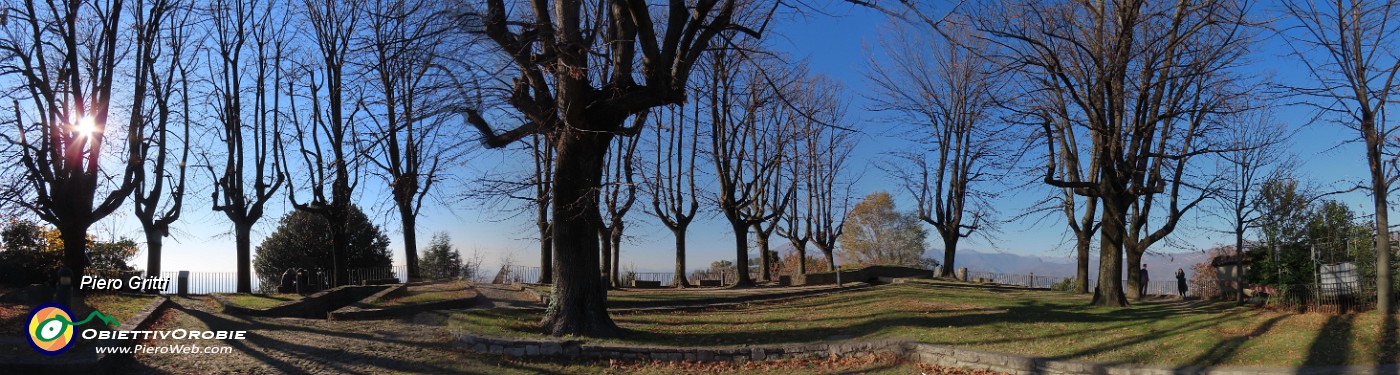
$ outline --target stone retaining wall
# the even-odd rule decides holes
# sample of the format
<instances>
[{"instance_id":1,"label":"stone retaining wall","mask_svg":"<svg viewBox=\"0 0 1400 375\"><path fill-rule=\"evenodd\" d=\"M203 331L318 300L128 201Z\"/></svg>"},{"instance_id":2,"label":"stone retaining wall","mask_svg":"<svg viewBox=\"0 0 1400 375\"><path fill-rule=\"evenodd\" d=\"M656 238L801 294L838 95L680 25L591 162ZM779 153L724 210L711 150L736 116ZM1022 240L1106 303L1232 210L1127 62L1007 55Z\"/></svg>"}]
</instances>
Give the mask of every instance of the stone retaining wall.
<instances>
[{"instance_id":1,"label":"stone retaining wall","mask_svg":"<svg viewBox=\"0 0 1400 375\"><path fill-rule=\"evenodd\" d=\"M869 266L858 269L841 271L841 282L861 282L874 283L879 282L881 278L929 278L933 277L933 271L930 270L899 266ZM820 285L837 284L836 272L826 272L824 273L814 273L803 275L800 281L801 285Z\"/></svg>"},{"instance_id":2,"label":"stone retaining wall","mask_svg":"<svg viewBox=\"0 0 1400 375\"><path fill-rule=\"evenodd\" d=\"M454 344L468 351L523 358L553 357L634 360L720 362L738 362L806 358L861 356L892 354L907 362L930 364L941 367L991 371L1013 374L1094 375L1169 375L1202 374L1220 375L1305 374L1400 374L1400 365L1315 367L1311 368L1221 367L1170 367L1123 364L1104 364L1027 356L900 340L839 341L824 343L710 347L638 346L619 344L596 344L578 340L538 339L514 339L482 336L458 331Z\"/></svg>"}]
</instances>

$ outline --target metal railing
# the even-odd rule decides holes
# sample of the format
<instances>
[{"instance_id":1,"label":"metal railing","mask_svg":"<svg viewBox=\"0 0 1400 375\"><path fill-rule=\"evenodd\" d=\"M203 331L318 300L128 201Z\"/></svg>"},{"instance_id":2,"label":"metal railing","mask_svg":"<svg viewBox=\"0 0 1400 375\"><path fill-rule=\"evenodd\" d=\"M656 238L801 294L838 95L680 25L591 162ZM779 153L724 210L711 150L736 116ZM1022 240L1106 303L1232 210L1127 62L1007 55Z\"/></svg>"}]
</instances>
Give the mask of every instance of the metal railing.
<instances>
[{"instance_id":1,"label":"metal railing","mask_svg":"<svg viewBox=\"0 0 1400 375\"><path fill-rule=\"evenodd\" d=\"M206 272L188 272L188 290L189 294L233 293L237 292L237 272ZM392 278L396 278L401 282L407 280L407 266L377 267L352 269L347 271L347 285L357 285L365 281ZM311 270L313 276L308 278L309 290L320 290L330 286L332 276L330 270ZM143 273L138 271L90 270L91 274L96 277L120 279L127 284L133 276L146 277ZM161 294L174 294L178 292L179 271L162 271L159 276L169 280ZM256 292L268 292L262 288L263 280L255 273L251 281L252 290ZM276 289L274 284L271 289Z\"/></svg>"},{"instance_id":2,"label":"metal railing","mask_svg":"<svg viewBox=\"0 0 1400 375\"><path fill-rule=\"evenodd\" d=\"M1052 285L1061 281L1066 277L1062 276L1025 274L1010 274L981 271L968 271L967 276L969 280L988 279L997 284L1015 285L1038 288L1048 288Z\"/></svg>"},{"instance_id":3,"label":"metal railing","mask_svg":"<svg viewBox=\"0 0 1400 375\"><path fill-rule=\"evenodd\" d=\"M1356 282L1347 282L1323 284L1304 284L1255 287L1256 295L1261 295L1267 305L1287 310L1340 313L1362 311L1375 309L1378 299L1375 280L1363 280ZM1393 293L1390 300L1394 301L1400 293Z\"/></svg>"},{"instance_id":4,"label":"metal railing","mask_svg":"<svg viewBox=\"0 0 1400 375\"><path fill-rule=\"evenodd\" d=\"M510 265L503 265L492 280L493 284L529 283L538 283L541 279L541 267Z\"/></svg>"}]
</instances>

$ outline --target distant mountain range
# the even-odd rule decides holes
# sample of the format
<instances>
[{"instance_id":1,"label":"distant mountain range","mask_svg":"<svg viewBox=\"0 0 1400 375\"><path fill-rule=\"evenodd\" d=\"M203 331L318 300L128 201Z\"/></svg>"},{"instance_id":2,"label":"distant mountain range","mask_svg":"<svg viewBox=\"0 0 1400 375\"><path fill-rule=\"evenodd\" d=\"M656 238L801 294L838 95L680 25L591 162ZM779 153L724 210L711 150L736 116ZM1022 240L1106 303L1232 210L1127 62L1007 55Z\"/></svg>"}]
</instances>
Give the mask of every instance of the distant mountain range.
<instances>
[{"instance_id":1,"label":"distant mountain range","mask_svg":"<svg viewBox=\"0 0 1400 375\"><path fill-rule=\"evenodd\" d=\"M1075 259L1070 256L1047 256L1027 255L999 252L982 252L970 250L959 250L956 256L955 267L966 267L970 270L1012 274L1020 274L1033 273L1037 275L1072 277L1076 274ZM1157 281L1170 280L1178 268L1185 270L1188 276L1192 275L1191 266L1207 260L1208 256L1203 253L1164 253L1164 254L1147 254L1142 261L1148 265L1150 279ZM1090 279L1096 278L1098 267L1098 253L1092 252L1090 262ZM942 250L930 250L926 255L942 261Z\"/></svg>"}]
</instances>

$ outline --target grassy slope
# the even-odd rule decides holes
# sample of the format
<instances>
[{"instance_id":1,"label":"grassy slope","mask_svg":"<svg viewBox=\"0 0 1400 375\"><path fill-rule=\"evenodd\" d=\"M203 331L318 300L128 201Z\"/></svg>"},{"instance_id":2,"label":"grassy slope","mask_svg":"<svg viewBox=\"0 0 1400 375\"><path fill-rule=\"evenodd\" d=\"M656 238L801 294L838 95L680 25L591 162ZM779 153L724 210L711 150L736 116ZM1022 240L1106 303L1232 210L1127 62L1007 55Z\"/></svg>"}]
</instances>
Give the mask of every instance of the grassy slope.
<instances>
[{"instance_id":1,"label":"grassy slope","mask_svg":"<svg viewBox=\"0 0 1400 375\"><path fill-rule=\"evenodd\" d=\"M227 301L240 306L252 308L266 308L276 306L286 302L299 299L301 296L294 294L225 294L224 297Z\"/></svg>"},{"instance_id":2,"label":"grassy slope","mask_svg":"<svg viewBox=\"0 0 1400 375\"><path fill-rule=\"evenodd\" d=\"M91 307L115 318L120 322L124 323L135 315L139 311L152 303L159 297L153 296L139 296L105 293L85 296L83 301ZM84 316L75 316L74 319L78 320L85 319L86 315L82 313L74 312Z\"/></svg>"},{"instance_id":3,"label":"grassy slope","mask_svg":"<svg viewBox=\"0 0 1400 375\"><path fill-rule=\"evenodd\" d=\"M1384 335L1395 341L1395 321L1386 326L1379 314L1371 313L1336 316L1313 314L1285 314L1212 303L1190 302L1145 303L1126 309L1087 307L1087 297L1062 293L943 288L925 285L893 285L848 293L773 304L756 304L743 309L693 312L614 314L614 321L633 332L619 341L654 344L691 345L765 344L820 341L840 337L869 338L899 338L1048 357L1116 363L1142 363L1166 365L1318 366L1323 365L1389 363L1400 359L1396 346L1378 344ZM536 336L537 314L498 310L460 312L447 317L447 324L485 334L512 336Z\"/></svg>"}]
</instances>

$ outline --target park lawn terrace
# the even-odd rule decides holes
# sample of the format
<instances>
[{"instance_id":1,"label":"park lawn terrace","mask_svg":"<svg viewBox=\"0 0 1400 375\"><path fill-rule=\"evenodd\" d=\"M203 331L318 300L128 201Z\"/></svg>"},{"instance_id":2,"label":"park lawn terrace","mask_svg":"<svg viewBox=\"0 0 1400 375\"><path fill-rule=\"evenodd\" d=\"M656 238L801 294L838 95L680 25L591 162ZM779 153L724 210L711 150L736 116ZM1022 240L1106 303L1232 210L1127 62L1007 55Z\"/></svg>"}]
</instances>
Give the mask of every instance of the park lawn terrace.
<instances>
[{"instance_id":1,"label":"park lawn terrace","mask_svg":"<svg viewBox=\"0 0 1400 375\"><path fill-rule=\"evenodd\" d=\"M598 340L604 342L686 346L754 345L815 342L845 339L902 339L1042 357L1108 363L1134 363L1173 366L1300 366L1365 365L1396 362L1400 358L1395 347L1380 345L1382 332L1396 333L1394 321L1384 330L1382 315L1373 312L1344 315L1283 313L1235 306L1230 302L1175 301L1145 302L1125 309L1088 306L1089 296L1057 292L953 288L910 284L899 284L787 301L694 311L648 312L613 312L613 319L629 333L624 337ZM497 309L454 312L436 321L482 335L517 337L543 337L537 326L541 316L536 312Z\"/></svg>"}]
</instances>

